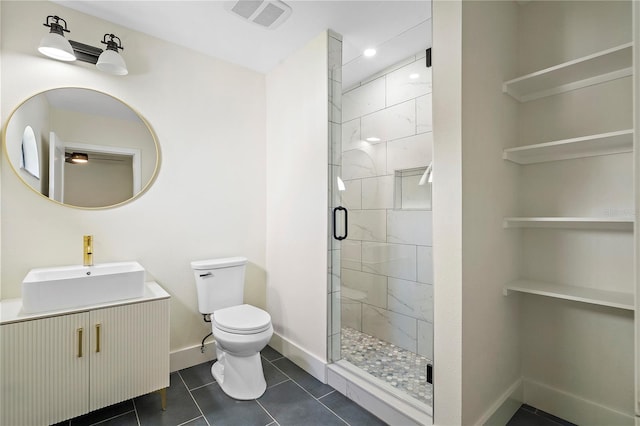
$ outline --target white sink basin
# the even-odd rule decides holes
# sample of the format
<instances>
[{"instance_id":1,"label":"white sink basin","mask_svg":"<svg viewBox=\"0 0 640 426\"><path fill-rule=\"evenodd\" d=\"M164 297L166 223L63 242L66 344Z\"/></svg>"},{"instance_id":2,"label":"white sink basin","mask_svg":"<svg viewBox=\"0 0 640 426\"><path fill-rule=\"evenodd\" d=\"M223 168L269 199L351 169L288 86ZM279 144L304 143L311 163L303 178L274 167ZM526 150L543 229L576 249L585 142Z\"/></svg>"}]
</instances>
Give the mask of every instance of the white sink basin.
<instances>
[{"instance_id":1,"label":"white sink basin","mask_svg":"<svg viewBox=\"0 0 640 426\"><path fill-rule=\"evenodd\" d=\"M28 313L42 312L72 308L134 298L142 297L144 293L144 283L145 273L144 269L139 263L133 261L129 262L106 263L87 266L74 265L69 266L31 269L22 282L22 292L23 312Z\"/></svg>"}]
</instances>

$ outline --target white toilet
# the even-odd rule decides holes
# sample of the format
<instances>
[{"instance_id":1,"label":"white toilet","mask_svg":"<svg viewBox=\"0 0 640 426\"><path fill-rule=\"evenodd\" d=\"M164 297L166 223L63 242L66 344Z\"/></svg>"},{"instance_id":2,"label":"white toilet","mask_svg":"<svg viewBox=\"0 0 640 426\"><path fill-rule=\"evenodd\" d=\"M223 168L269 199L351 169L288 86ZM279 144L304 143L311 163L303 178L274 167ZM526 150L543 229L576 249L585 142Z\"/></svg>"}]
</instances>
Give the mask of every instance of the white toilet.
<instances>
[{"instance_id":1,"label":"white toilet","mask_svg":"<svg viewBox=\"0 0 640 426\"><path fill-rule=\"evenodd\" d=\"M273 332L270 315L259 308L243 303L245 268L248 259L242 257L206 260L190 262L196 279L199 312L203 314L211 314L212 331L216 344L217 360L212 367L212 375L225 393L231 397L240 400L249 400L258 398L265 392L266 385L260 357L260 352L271 339Z\"/></svg>"}]
</instances>

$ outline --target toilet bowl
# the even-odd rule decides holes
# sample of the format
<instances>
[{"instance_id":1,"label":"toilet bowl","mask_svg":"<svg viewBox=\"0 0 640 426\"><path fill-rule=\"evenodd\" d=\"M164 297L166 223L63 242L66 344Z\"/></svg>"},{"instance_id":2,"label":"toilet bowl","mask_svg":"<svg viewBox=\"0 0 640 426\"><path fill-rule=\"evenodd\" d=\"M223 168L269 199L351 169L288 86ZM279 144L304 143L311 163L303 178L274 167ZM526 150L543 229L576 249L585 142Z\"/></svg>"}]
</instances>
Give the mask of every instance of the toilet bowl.
<instances>
[{"instance_id":1,"label":"toilet bowl","mask_svg":"<svg viewBox=\"0 0 640 426\"><path fill-rule=\"evenodd\" d=\"M217 361L213 365L211 370L213 376L224 392L231 397L240 400L249 400L259 398L267 388L260 357L260 352L270 340L273 334L273 329L269 314L262 310L250 305L244 304L227 308L214 312L212 316L212 330L216 345Z\"/></svg>"},{"instance_id":2,"label":"toilet bowl","mask_svg":"<svg viewBox=\"0 0 640 426\"><path fill-rule=\"evenodd\" d=\"M212 374L223 391L230 397L241 400L258 399L267 390L259 352L267 345L273 334L273 329L270 315L262 309L243 303L243 293L245 269L247 259L243 257L234 258L214 259L190 262L195 276L198 299L198 309L205 317L210 316L212 331L215 340L217 360L212 367Z\"/></svg>"}]
</instances>

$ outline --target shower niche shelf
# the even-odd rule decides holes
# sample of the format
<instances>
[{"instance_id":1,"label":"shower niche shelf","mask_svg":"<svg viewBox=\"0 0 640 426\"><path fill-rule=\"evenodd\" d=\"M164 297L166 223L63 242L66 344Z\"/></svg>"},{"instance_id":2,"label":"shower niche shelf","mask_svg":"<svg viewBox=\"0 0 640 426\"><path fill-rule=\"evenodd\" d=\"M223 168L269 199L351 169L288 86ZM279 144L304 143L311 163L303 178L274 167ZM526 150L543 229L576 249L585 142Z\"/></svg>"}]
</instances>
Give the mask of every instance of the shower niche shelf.
<instances>
[{"instance_id":1,"label":"shower niche shelf","mask_svg":"<svg viewBox=\"0 0 640 426\"><path fill-rule=\"evenodd\" d=\"M628 153L633 152L633 128L624 130L555 141L512 148L503 150L503 159L522 165L581 158L622 153Z\"/></svg>"},{"instance_id":2,"label":"shower niche shelf","mask_svg":"<svg viewBox=\"0 0 640 426\"><path fill-rule=\"evenodd\" d=\"M628 43L618 46L544 69L508 81L503 83L503 92L508 94L520 102L525 102L574 90L632 75L632 57L633 43Z\"/></svg>"},{"instance_id":3,"label":"shower niche shelf","mask_svg":"<svg viewBox=\"0 0 640 426\"><path fill-rule=\"evenodd\" d=\"M425 182L420 186L420 182L427 170L427 167L421 167L417 168L396 170L394 174L394 210L432 210L431 191L432 187L431 183Z\"/></svg>"},{"instance_id":4,"label":"shower niche shelf","mask_svg":"<svg viewBox=\"0 0 640 426\"><path fill-rule=\"evenodd\" d=\"M503 293L506 297L512 291L574 301L635 311L634 294L602 290L576 286L555 284L531 280L517 280L506 285L503 290Z\"/></svg>"}]
</instances>

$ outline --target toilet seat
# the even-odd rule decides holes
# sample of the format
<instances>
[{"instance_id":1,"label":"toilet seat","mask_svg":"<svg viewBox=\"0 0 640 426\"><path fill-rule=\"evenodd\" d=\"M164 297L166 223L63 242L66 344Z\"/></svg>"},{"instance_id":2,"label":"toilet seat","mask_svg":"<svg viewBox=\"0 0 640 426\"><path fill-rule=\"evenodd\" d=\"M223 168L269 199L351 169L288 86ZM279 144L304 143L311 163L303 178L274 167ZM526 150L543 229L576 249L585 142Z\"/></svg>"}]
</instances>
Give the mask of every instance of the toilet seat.
<instances>
[{"instance_id":1,"label":"toilet seat","mask_svg":"<svg viewBox=\"0 0 640 426\"><path fill-rule=\"evenodd\" d=\"M260 333L270 328L271 324L271 318L269 314L261 309L248 304L244 304L221 309L213 313L212 318L213 326L228 333L247 335Z\"/></svg>"}]
</instances>

